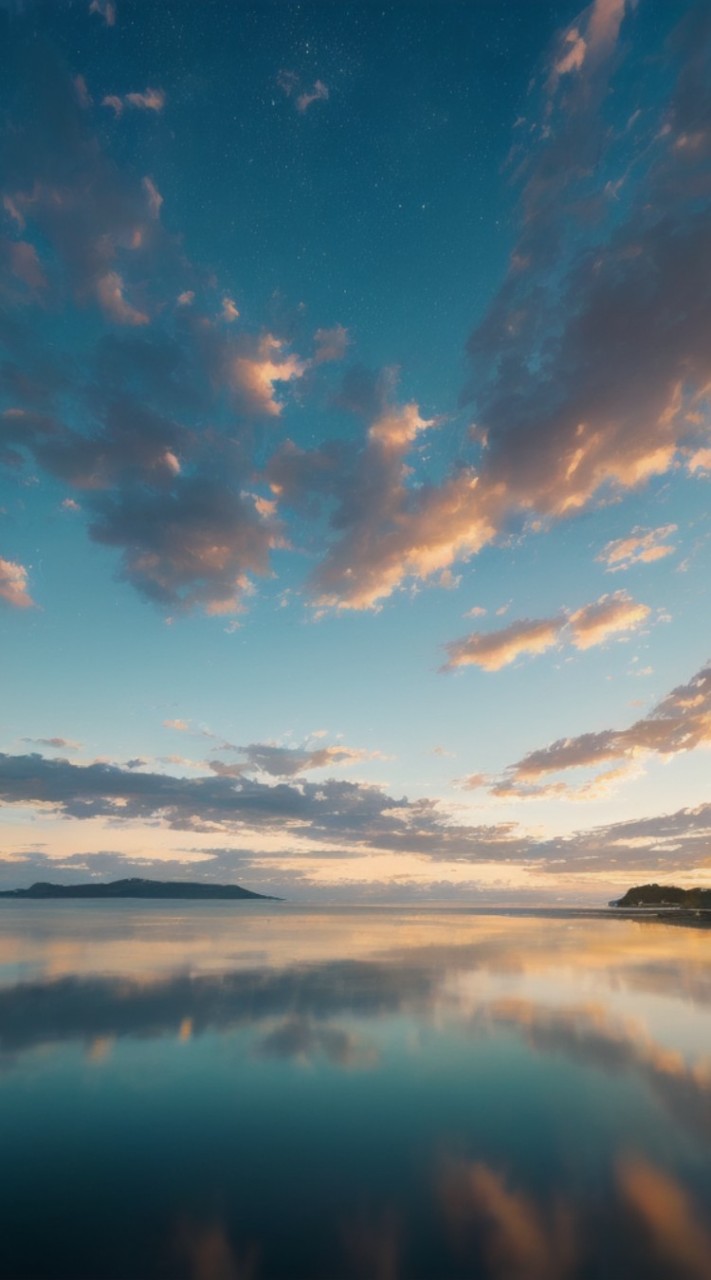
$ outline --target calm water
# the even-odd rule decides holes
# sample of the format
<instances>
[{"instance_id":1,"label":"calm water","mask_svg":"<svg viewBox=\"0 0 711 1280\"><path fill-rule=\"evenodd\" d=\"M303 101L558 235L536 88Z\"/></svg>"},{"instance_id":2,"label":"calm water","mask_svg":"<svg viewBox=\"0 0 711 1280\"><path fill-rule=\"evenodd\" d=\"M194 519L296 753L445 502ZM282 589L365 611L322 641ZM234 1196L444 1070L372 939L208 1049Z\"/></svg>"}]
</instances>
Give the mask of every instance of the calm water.
<instances>
[{"instance_id":1,"label":"calm water","mask_svg":"<svg viewBox=\"0 0 711 1280\"><path fill-rule=\"evenodd\" d=\"M436 910L307 910L272 904L4 904L0 906L0 1271L1 1280L153 1280L440 1280L480 1277L484 1280L708 1280L711 1275L711 935L704 931L617 919L509 917Z\"/></svg>"}]
</instances>

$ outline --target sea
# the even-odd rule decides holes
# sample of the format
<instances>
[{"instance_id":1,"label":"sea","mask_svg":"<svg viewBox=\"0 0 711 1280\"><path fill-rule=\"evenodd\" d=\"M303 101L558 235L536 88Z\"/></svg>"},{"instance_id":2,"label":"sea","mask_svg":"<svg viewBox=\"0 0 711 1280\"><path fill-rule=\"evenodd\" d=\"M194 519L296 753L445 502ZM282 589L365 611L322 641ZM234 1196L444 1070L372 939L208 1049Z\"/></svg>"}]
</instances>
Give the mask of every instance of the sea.
<instances>
[{"instance_id":1,"label":"sea","mask_svg":"<svg viewBox=\"0 0 711 1280\"><path fill-rule=\"evenodd\" d=\"M0 1277L4 1280L678 1280L711 1278L711 931L607 912L492 912L438 907L314 907L274 902L30 902L0 901Z\"/></svg>"}]
</instances>

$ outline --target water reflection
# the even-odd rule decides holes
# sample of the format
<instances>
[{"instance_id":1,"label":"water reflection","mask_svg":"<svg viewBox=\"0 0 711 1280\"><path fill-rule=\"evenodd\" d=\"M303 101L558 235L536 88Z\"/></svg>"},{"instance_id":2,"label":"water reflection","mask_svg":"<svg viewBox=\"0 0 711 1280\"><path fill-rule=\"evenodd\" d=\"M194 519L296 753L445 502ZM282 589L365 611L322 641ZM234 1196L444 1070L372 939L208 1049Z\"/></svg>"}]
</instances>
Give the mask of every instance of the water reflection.
<instances>
[{"instance_id":1,"label":"water reflection","mask_svg":"<svg viewBox=\"0 0 711 1280\"><path fill-rule=\"evenodd\" d=\"M0 1139L3 1145L0 1274L4 1277L211 1280L333 1280L338 1276L380 1280L524 1280L610 1277L711 1278L711 939L701 931L626 920L489 916L455 911L303 911L254 905L9 904L0 909ZM27 1230L39 1213L44 1231Z\"/></svg>"}]
</instances>

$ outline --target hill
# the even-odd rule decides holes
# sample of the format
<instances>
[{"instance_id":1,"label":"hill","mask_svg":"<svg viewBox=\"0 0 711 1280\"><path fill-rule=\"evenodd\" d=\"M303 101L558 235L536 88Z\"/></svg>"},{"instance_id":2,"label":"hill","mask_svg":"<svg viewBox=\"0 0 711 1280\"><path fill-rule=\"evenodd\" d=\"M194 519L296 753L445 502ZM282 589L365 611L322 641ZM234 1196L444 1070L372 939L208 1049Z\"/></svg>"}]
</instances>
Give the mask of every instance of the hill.
<instances>
[{"instance_id":1,"label":"hill","mask_svg":"<svg viewBox=\"0 0 711 1280\"><path fill-rule=\"evenodd\" d=\"M694 909L711 909L711 889L694 888L684 889L673 886L653 884L649 884L631 888L621 899L611 902L611 906L624 908L631 907L680 907Z\"/></svg>"},{"instance_id":2,"label":"hill","mask_svg":"<svg viewBox=\"0 0 711 1280\"><path fill-rule=\"evenodd\" d=\"M0 892L0 898L43 899L114 899L119 898L216 900L257 899L273 901L281 901L276 898L254 892L237 885L223 885L210 883L181 881L175 882L164 882L138 878L130 878L107 883L93 883L66 885L38 882L28 888Z\"/></svg>"}]
</instances>

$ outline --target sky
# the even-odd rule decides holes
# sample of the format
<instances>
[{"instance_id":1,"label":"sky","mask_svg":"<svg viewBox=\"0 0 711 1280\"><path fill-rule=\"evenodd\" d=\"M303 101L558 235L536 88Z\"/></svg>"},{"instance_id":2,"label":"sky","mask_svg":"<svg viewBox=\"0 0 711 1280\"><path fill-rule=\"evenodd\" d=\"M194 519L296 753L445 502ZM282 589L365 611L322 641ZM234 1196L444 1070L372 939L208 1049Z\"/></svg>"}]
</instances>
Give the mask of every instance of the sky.
<instances>
[{"instance_id":1,"label":"sky","mask_svg":"<svg viewBox=\"0 0 711 1280\"><path fill-rule=\"evenodd\" d=\"M172 0L0 0L0 885L140 875L235 882L300 901L600 902L646 880L711 885L711 510L711 7L691 0L596 0L585 8L558 0L319 0Z\"/></svg>"}]
</instances>

